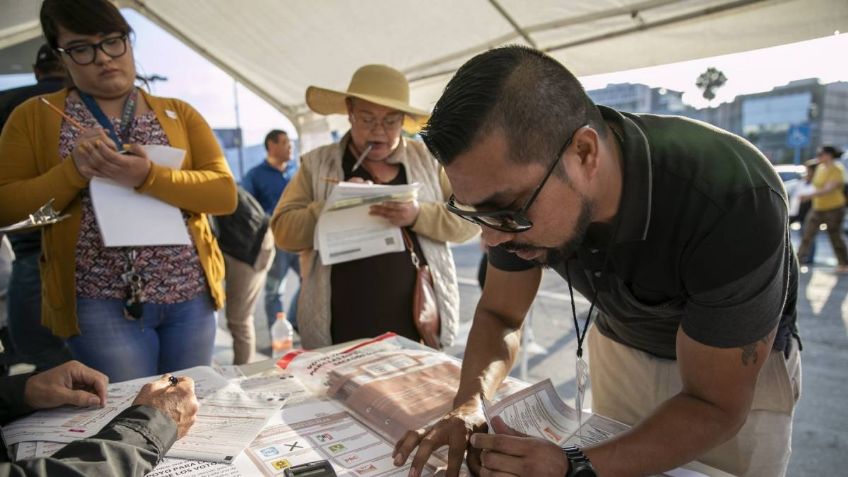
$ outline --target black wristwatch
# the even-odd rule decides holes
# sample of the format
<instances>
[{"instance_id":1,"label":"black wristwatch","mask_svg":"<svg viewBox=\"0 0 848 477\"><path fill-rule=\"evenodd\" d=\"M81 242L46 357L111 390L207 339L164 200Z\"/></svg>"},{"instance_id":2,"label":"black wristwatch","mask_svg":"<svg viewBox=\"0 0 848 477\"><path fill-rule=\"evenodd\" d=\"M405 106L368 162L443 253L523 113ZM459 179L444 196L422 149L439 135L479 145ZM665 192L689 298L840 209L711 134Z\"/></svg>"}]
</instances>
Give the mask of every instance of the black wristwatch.
<instances>
[{"instance_id":1,"label":"black wristwatch","mask_svg":"<svg viewBox=\"0 0 848 477\"><path fill-rule=\"evenodd\" d=\"M569 463L569 469L565 476L566 477L598 477L588 458L577 446L570 445L562 448L563 451Z\"/></svg>"}]
</instances>

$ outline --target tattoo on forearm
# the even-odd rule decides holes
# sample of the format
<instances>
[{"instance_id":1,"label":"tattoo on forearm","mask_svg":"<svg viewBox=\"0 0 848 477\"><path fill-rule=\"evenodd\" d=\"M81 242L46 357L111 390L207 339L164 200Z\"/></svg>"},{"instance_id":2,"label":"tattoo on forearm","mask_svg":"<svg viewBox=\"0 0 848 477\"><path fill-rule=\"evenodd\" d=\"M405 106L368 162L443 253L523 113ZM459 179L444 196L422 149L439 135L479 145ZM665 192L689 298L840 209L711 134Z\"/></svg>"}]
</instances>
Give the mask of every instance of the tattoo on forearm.
<instances>
[{"instance_id":1,"label":"tattoo on forearm","mask_svg":"<svg viewBox=\"0 0 848 477\"><path fill-rule=\"evenodd\" d=\"M742 352L741 357L743 366L746 366L750 364L756 364L759 358L757 348L758 342L756 342L741 347ZM765 344L769 341L765 338L758 341L760 342Z\"/></svg>"}]
</instances>

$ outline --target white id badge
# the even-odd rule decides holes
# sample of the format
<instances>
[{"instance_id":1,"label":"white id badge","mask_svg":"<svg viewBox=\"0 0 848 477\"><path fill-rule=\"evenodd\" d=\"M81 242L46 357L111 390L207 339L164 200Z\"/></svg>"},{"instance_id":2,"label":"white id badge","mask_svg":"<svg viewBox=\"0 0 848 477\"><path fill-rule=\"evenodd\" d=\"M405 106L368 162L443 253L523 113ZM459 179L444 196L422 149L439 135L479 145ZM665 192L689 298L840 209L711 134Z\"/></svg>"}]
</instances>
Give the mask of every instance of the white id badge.
<instances>
[{"instance_id":1,"label":"white id badge","mask_svg":"<svg viewBox=\"0 0 848 477\"><path fill-rule=\"evenodd\" d=\"M589 368L587 363L582 357L578 357L576 363L576 383L577 387L576 402L576 406L578 414L578 437L582 443L582 425L583 403L585 392L589 384Z\"/></svg>"}]
</instances>

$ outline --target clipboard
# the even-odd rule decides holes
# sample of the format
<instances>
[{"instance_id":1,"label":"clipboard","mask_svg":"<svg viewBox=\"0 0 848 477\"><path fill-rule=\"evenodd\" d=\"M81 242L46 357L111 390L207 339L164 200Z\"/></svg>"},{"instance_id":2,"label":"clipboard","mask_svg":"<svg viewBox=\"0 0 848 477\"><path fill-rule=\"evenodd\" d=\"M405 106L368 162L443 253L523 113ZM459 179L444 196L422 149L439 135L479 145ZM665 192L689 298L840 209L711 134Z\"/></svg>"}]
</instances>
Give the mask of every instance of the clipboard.
<instances>
[{"instance_id":1,"label":"clipboard","mask_svg":"<svg viewBox=\"0 0 848 477\"><path fill-rule=\"evenodd\" d=\"M24 220L5 227L0 227L0 233L5 233L29 231L57 223L70 217L70 214L59 215L53 207L54 199L50 199L48 202Z\"/></svg>"}]
</instances>

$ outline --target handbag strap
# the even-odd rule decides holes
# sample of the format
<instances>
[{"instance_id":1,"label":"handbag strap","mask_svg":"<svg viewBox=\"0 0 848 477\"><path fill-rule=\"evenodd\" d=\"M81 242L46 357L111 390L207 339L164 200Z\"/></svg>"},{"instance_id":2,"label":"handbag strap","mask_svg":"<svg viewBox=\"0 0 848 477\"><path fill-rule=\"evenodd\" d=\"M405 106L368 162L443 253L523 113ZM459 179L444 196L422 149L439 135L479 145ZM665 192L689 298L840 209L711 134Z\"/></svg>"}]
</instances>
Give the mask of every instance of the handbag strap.
<instances>
[{"instance_id":1,"label":"handbag strap","mask_svg":"<svg viewBox=\"0 0 848 477\"><path fill-rule=\"evenodd\" d=\"M410 254L411 260L416 269L420 271L420 261L417 255L414 250L414 246L407 230L403 227L400 227L403 238L404 243L406 247Z\"/></svg>"}]
</instances>

